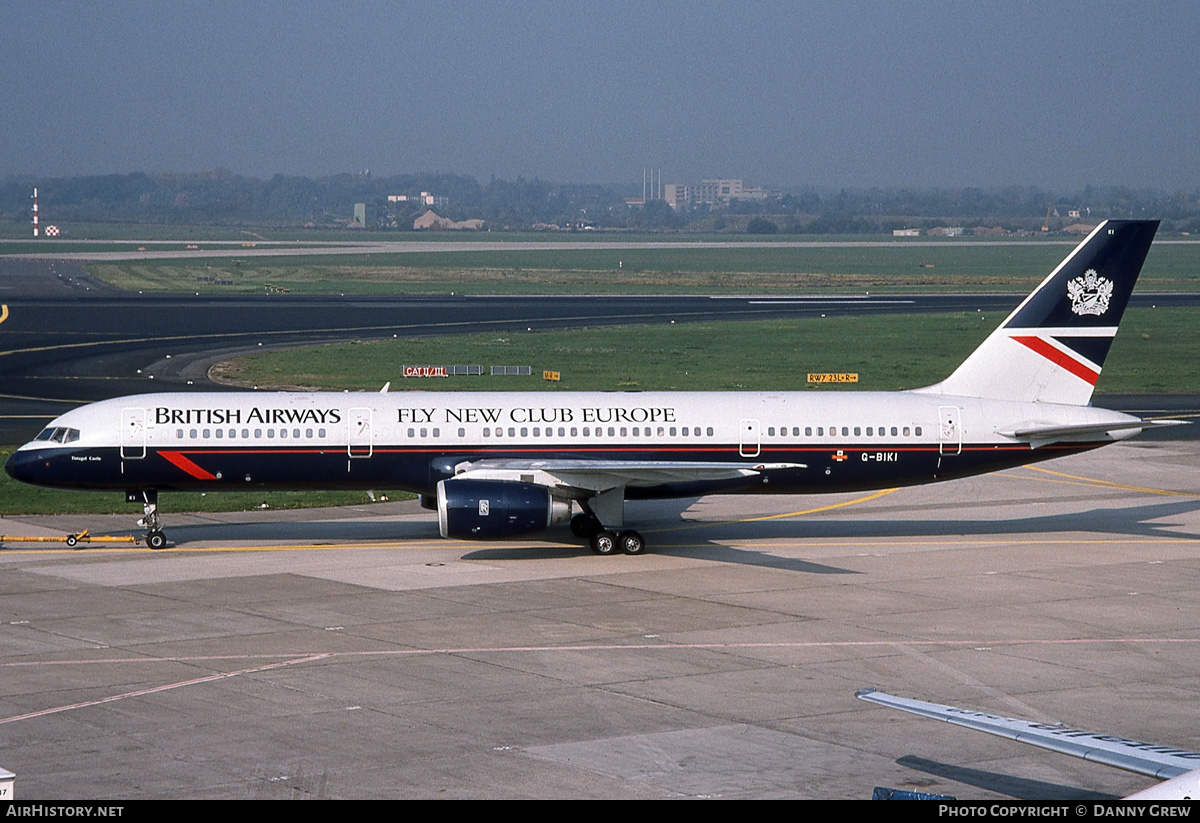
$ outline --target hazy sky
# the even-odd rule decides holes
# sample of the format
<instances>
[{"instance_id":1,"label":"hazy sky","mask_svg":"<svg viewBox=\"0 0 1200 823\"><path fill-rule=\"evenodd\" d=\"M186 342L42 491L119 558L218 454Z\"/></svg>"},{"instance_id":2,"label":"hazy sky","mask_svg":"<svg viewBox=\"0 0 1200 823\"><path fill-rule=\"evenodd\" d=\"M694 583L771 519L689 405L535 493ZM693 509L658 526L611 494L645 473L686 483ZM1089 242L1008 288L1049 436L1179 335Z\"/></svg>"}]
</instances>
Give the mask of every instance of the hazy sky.
<instances>
[{"instance_id":1,"label":"hazy sky","mask_svg":"<svg viewBox=\"0 0 1200 823\"><path fill-rule=\"evenodd\" d=\"M750 184L839 186L984 186L1028 184L1063 190L1091 184L1195 189L1200 183L1200 4L1193 2L614 2L607 0L455 2L19 2L0 6L0 174L65 175L229 168L238 173L318 175L369 168L376 174L439 171L572 182L641 182L643 166L662 168L664 182L740 176Z\"/></svg>"}]
</instances>

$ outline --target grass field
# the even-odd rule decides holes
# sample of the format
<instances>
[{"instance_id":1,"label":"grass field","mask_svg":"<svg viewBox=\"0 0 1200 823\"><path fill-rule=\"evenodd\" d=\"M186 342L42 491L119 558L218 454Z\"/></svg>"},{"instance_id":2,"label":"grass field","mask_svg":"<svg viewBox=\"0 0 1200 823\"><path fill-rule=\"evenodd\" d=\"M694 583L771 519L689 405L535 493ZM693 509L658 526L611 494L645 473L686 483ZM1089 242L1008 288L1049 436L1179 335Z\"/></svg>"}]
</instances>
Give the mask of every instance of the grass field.
<instances>
[{"instance_id":1,"label":"grass field","mask_svg":"<svg viewBox=\"0 0 1200 823\"><path fill-rule=\"evenodd\" d=\"M749 248L496 251L359 255L225 258L86 264L88 273L121 288L137 291L261 292L273 286L299 293L335 294L512 293L772 293L996 291L1021 292L1031 289L1065 256L1071 245L1058 243L982 245L965 242L934 246L891 245L862 247ZM1153 246L1138 286L1143 291L1200 291L1200 244L1176 243Z\"/></svg>"},{"instance_id":2,"label":"grass field","mask_svg":"<svg viewBox=\"0 0 1200 823\"><path fill-rule=\"evenodd\" d=\"M65 256L84 251L135 251L142 243L152 250L185 250L190 243L204 250L268 241L329 245L374 242L431 243L444 240L460 243L551 242L581 245L580 249L430 252L330 256L306 254L303 245L284 257L222 257L84 264L89 273L117 287L138 291L263 292L269 285L301 293L579 293L583 292L666 293L886 291L1026 291L1048 273L1080 238L1057 235L980 241L969 238L930 239L897 240L884 236L859 237L686 235L577 233L408 233L87 225L76 227L69 239L34 241L26 235L0 239L0 254L56 253ZM1200 242L1163 237L1151 249L1139 286L1140 290L1200 291ZM713 247L694 249L652 248L660 242L713 242ZM582 248L585 243L615 241L635 247L612 250ZM832 242L863 245L783 247L784 242ZM752 248L727 248L719 243L750 241L764 245ZM106 239L104 243L82 243L90 236Z\"/></svg>"},{"instance_id":3,"label":"grass field","mask_svg":"<svg viewBox=\"0 0 1200 823\"><path fill-rule=\"evenodd\" d=\"M959 313L938 315L808 318L799 320L614 327L570 331L492 334L336 344L251 354L220 365L213 376L247 385L333 389L373 390L390 381L395 391L413 388L436 390L835 390L806 383L807 372L859 372L858 390L890 390L912 388L942 380L1001 321L1001 315ZM1200 328L1191 309L1129 309L1096 390L1107 392L1200 391ZM404 365L531 365L534 377L468 377L403 380L400 368ZM560 371L562 380L555 384L541 379L542 370Z\"/></svg>"},{"instance_id":4,"label":"grass field","mask_svg":"<svg viewBox=\"0 0 1200 823\"><path fill-rule=\"evenodd\" d=\"M262 292L269 284L300 293L674 293L894 291L1027 291L1064 256L1064 246L1008 247L971 247L820 249L656 250L545 252L469 252L318 258L250 258L242 261L150 262L87 265L88 272L114 285L131 290L196 290L208 292ZM1194 291L1200 288L1200 246L1180 245L1153 251L1142 278L1141 289L1161 291Z\"/></svg>"}]
</instances>

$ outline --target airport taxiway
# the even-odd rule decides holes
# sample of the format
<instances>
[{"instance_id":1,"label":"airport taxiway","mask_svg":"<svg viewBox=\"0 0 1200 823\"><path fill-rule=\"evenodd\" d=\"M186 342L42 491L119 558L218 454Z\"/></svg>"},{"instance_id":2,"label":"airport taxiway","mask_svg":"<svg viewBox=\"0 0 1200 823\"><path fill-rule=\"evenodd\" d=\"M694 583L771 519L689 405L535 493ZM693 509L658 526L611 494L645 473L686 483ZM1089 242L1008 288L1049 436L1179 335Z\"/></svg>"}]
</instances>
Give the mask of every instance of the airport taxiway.
<instances>
[{"instance_id":1,"label":"airport taxiway","mask_svg":"<svg viewBox=\"0 0 1200 823\"><path fill-rule=\"evenodd\" d=\"M981 798L1079 799L1122 795L1150 784L1144 778L865 704L853 696L862 687L1200 750L1196 676L1200 637L1200 443L1132 441L1075 457L951 483L870 494L802 497L723 497L629 504L627 517L648 536L650 555L595 558L562 530L539 540L483 544L440 540L434 516L407 502L315 511L182 515L163 502L172 549L2 547L0 558L0 766L16 773L17 798L601 797L608 798L868 798L878 785ZM125 517L16 517L0 520L3 533L133 532L134 508Z\"/></svg>"}]
</instances>

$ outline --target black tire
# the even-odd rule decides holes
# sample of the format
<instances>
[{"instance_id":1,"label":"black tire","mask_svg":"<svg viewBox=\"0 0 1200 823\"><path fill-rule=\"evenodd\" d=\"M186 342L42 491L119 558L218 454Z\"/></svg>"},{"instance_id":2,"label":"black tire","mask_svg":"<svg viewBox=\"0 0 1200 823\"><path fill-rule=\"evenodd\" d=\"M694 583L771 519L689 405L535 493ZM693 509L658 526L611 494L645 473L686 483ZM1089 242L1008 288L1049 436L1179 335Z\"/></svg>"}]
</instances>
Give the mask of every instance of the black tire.
<instances>
[{"instance_id":1,"label":"black tire","mask_svg":"<svg viewBox=\"0 0 1200 823\"><path fill-rule=\"evenodd\" d=\"M163 531L153 531L147 534L146 539L147 544L150 549L155 550L164 549L167 544L167 540Z\"/></svg>"},{"instance_id":2,"label":"black tire","mask_svg":"<svg viewBox=\"0 0 1200 823\"><path fill-rule=\"evenodd\" d=\"M618 553L619 548L616 536L612 531L606 530L601 530L591 537L590 542L591 549L595 554L604 556L611 555Z\"/></svg>"},{"instance_id":3,"label":"black tire","mask_svg":"<svg viewBox=\"0 0 1200 823\"><path fill-rule=\"evenodd\" d=\"M66 539L66 545L71 548L74 548L78 543L78 539L76 535L69 535Z\"/></svg>"},{"instance_id":4,"label":"black tire","mask_svg":"<svg viewBox=\"0 0 1200 823\"><path fill-rule=\"evenodd\" d=\"M617 539L618 545L623 553L629 555L640 555L645 553L646 549L645 541L639 532L632 530L628 530L620 533Z\"/></svg>"}]
</instances>

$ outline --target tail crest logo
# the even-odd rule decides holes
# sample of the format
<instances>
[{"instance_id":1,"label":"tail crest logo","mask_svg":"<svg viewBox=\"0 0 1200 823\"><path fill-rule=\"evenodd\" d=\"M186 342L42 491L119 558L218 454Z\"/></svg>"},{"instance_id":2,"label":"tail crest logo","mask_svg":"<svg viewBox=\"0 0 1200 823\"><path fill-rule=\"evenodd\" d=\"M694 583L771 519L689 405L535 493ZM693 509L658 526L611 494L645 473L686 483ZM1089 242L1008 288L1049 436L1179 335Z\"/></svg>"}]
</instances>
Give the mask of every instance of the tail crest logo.
<instances>
[{"instance_id":1,"label":"tail crest logo","mask_svg":"<svg viewBox=\"0 0 1200 823\"><path fill-rule=\"evenodd\" d=\"M1077 315L1090 315L1101 316L1107 312L1114 288L1113 281L1100 275L1093 269L1089 269L1082 275L1067 282L1067 294L1071 301L1071 311Z\"/></svg>"}]
</instances>

